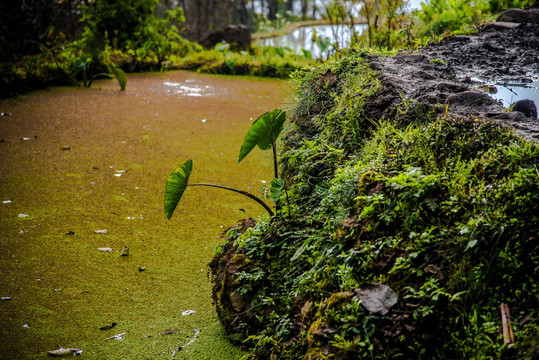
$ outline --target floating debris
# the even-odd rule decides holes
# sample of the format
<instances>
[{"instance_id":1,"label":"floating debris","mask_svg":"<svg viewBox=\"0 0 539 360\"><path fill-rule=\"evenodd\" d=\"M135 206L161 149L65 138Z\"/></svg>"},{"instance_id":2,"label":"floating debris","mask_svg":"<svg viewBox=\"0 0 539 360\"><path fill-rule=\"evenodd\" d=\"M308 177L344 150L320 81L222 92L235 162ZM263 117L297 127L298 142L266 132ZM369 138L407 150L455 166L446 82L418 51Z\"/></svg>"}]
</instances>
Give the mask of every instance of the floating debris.
<instances>
[{"instance_id":1,"label":"floating debris","mask_svg":"<svg viewBox=\"0 0 539 360\"><path fill-rule=\"evenodd\" d=\"M144 217L142 216L134 217L136 216L128 216L127 219L129 220L144 219Z\"/></svg>"},{"instance_id":2,"label":"floating debris","mask_svg":"<svg viewBox=\"0 0 539 360\"><path fill-rule=\"evenodd\" d=\"M0 297L0 300L3 301L11 300L11 297Z\"/></svg>"},{"instance_id":3,"label":"floating debris","mask_svg":"<svg viewBox=\"0 0 539 360\"><path fill-rule=\"evenodd\" d=\"M26 214L22 214L22 213L17 216L20 218L27 218L30 216Z\"/></svg>"},{"instance_id":4,"label":"floating debris","mask_svg":"<svg viewBox=\"0 0 539 360\"><path fill-rule=\"evenodd\" d=\"M176 352L180 351L186 347L191 344L197 339L200 332L200 330L196 329L193 330L195 334L193 338L187 343L186 344L179 347L174 351L172 353L172 357L174 357L176 353ZM189 337L186 338L189 339Z\"/></svg>"},{"instance_id":5,"label":"floating debris","mask_svg":"<svg viewBox=\"0 0 539 360\"><path fill-rule=\"evenodd\" d=\"M66 150L70 150L72 148L69 146L63 146L62 145L61 150L66 151Z\"/></svg>"},{"instance_id":6,"label":"floating debris","mask_svg":"<svg viewBox=\"0 0 539 360\"><path fill-rule=\"evenodd\" d=\"M116 177L121 177L122 175L122 173L117 173L113 175Z\"/></svg>"},{"instance_id":7,"label":"floating debris","mask_svg":"<svg viewBox=\"0 0 539 360\"><path fill-rule=\"evenodd\" d=\"M146 270L146 268L144 267L139 267L138 270L140 272L142 272Z\"/></svg>"},{"instance_id":8,"label":"floating debris","mask_svg":"<svg viewBox=\"0 0 539 360\"><path fill-rule=\"evenodd\" d=\"M106 331L104 330L108 330L113 328L118 324L114 322L110 325L107 325L99 328L99 330Z\"/></svg>"},{"instance_id":9,"label":"floating debris","mask_svg":"<svg viewBox=\"0 0 539 360\"><path fill-rule=\"evenodd\" d=\"M107 340L111 340L113 339L118 340L122 340L124 339L124 335L127 333L125 332L118 334L111 337L104 339Z\"/></svg>"},{"instance_id":10,"label":"floating debris","mask_svg":"<svg viewBox=\"0 0 539 360\"><path fill-rule=\"evenodd\" d=\"M74 235L75 233L75 232L70 230L70 231L65 232L65 235Z\"/></svg>"},{"instance_id":11,"label":"floating debris","mask_svg":"<svg viewBox=\"0 0 539 360\"><path fill-rule=\"evenodd\" d=\"M206 120L205 118L201 120L203 122L201 123L206 123L207 122L207 118Z\"/></svg>"},{"instance_id":12,"label":"floating debris","mask_svg":"<svg viewBox=\"0 0 539 360\"><path fill-rule=\"evenodd\" d=\"M99 250L97 251L106 252L112 252L113 250L113 248L107 247L102 247L97 249Z\"/></svg>"},{"instance_id":13,"label":"floating debris","mask_svg":"<svg viewBox=\"0 0 539 360\"><path fill-rule=\"evenodd\" d=\"M32 139L28 137L27 137L21 137L20 139L24 141L27 141Z\"/></svg>"},{"instance_id":14,"label":"floating debris","mask_svg":"<svg viewBox=\"0 0 539 360\"><path fill-rule=\"evenodd\" d=\"M53 356L63 356L70 355L72 354L77 356L82 354L82 350L78 348L64 348L59 345L58 344L59 349L48 351L48 355Z\"/></svg>"},{"instance_id":15,"label":"floating debris","mask_svg":"<svg viewBox=\"0 0 539 360\"><path fill-rule=\"evenodd\" d=\"M197 312L193 310L185 310L187 311L183 311L181 314L182 316L186 316L191 315Z\"/></svg>"},{"instance_id":16,"label":"floating debris","mask_svg":"<svg viewBox=\"0 0 539 360\"><path fill-rule=\"evenodd\" d=\"M12 200L5 200L1 202L4 204L12 203Z\"/></svg>"},{"instance_id":17,"label":"floating debris","mask_svg":"<svg viewBox=\"0 0 539 360\"><path fill-rule=\"evenodd\" d=\"M169 335L178 333L178 331L176 330L165 330L167 331L159 332L158 335Z\"/></svg>"},{"instance_id":18,"label":"floating debris","mask_svg":"<svg viewBox=\"0 0 539 360\"><path fill-rule=\"evenodd\" d=\"M13 113L8 113L2 112L1 114L0 112L0 116L9 116Z\"/></svg>"},{"instance_id":19,"label":"floating debris","mask_svg":"<svg viewBox=\"0 0 539 360\"><path fill-rule=\"evenodd\" d=\"M24 323L23 328L29 328L31 327L27 324L25 324Z\"/></svg>"},{"instance_id":20,"label":"floating debris","mask_svg":"<svg viewBox=\"0 0 539 360\"><path fill-rule=\"evenodd\" d=\"M128 256L129 254L129 248L125 246L124 247L122 250L122 254L121 252L120 256Z\"/></svg>"},{"instance_id":21,"label":"floating debris","mask_svg":"<svg viewBox=\"0 0 539 360\"><path fill-rule=\"evenodd\" d=\"M107 233L107 229L103 229L101 230L94 230L94 233L97 234L105 234Z\"/></svg>"}]
</instances>

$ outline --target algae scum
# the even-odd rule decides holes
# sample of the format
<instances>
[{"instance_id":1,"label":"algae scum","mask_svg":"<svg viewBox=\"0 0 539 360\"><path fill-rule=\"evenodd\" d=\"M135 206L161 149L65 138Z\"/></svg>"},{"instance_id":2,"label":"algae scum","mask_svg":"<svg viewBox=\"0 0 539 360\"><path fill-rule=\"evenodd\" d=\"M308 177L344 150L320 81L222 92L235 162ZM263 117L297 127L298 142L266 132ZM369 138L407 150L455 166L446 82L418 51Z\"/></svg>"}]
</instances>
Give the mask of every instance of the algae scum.
<instances>
[{"instance_id":1,"label":"algae scum","mask_svg":"<svg viewBox=\"0 0 539 360\"><path fill-rule=\"evenodd\" d=\"M81 349L84 359L168 359L176 349L175 359L236 359L242 352L229 344L212 305L206 265L213 254L224 224L233 224L239 217L261 215L263 209L235 195L212 190L190 189L178 209L176 217L167 222L163 212L164 186L170 172L188 157L196 161L198 179L228 184L257 193L263 180L271 180L271 160L249 159L238 165L235 160L243 137L253 118L282 104L284 82L258 79L202 76L181 72L164 74L130 75L126 92L119 92L113 81L97 82L91 89L58 88L0 102L0 112L11 114L0 117L0 294L0 359L45 358L50 350Z\"/></svg>"}]
</instances>

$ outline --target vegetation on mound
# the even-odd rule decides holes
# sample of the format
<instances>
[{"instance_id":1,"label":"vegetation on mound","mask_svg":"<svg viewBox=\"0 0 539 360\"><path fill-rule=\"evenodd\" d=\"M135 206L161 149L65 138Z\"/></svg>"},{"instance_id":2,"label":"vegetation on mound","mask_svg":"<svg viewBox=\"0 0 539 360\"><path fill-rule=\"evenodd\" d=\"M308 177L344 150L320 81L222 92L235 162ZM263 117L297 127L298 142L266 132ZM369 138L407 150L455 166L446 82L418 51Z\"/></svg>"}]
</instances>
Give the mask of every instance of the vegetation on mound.
<instances>
[{"instance_id":1,"label":"vegetation on mound","mask_svg":"<svg viewBox=\"0 0 539 360\"><path fill-rule=\"evenodd\" d=\"M539 145L519 139L508 129L477 119L456 119L421 108L405 100L392 119L371 119L368 114L381 87L376 76L359 54L352 53L340 60L294 74L297 90L281 160L288 196L279 215L270 220L244 221L226 232L226 241L211 263L215 303L231 339L250 351L248 359L358 359L362 358L445 359L531 359L539 355L538 339L537 232L539 225ZM380 283L390 288L378 302L388 307L377 311L368 306L364 295L367 288L381 288ZM500 307L504 302L510 310L515 342L504 344ZM396 305L386 299L393 289L398 298Z\"/></svg>"}]
</instances>

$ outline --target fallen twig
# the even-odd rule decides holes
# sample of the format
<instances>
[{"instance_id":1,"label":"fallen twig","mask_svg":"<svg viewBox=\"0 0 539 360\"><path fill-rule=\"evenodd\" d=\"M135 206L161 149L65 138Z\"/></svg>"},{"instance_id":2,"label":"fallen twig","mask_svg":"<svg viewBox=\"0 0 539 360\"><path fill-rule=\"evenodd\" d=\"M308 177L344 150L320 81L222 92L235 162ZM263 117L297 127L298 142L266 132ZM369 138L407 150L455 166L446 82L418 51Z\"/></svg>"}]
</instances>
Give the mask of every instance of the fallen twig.
<instances>
[{"instance_id":1,"label":"fallen twig","mask_svg":"<svg viewBox=\"0 0 539 360\"><path fill-rule=\"evenodd\" d=\"M514 334L512 329L511 326L510 318L509 309L507 304L502 302L500 305L502 321L502 325L503 341L504 344L510 344L514 343Z\"/></svg>"},{"instance_id":2,"label":"fallen twig","mask_svg":"<svg viewBox=\"0 0 539 360\"><path fill-rule=\"evenodd\" d=\"M200 332L200 330L196 329L193 330L195 334L193 338L187 343L186 344L179 347L175 350L172 353L172 358L174 358L176 353L176 352L180 351L186 347L191 344L197 339Z\"/></svg>"}]
</instances>

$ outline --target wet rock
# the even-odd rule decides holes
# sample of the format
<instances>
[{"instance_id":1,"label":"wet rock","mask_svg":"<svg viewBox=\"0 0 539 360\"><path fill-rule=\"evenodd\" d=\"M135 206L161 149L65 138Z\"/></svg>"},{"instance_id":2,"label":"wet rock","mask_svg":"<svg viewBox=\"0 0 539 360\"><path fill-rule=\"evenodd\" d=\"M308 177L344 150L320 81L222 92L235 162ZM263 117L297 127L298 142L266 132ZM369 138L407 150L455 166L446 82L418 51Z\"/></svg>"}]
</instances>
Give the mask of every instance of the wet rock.
<instances>
[{"instance_id":1,"label":"wet rock","mask_svg":"<svg viewBox=\"0 0 539 360\"><path fill-rule=\"evenodd\" d=\"M515 103L513 107L513 111L520 112L524 114L524 115L533 119L537 119L537 109L536 105L533 100L525 99L524 100L520 100Z\"/></svg>"},{"instance_id":2,"label":"wet rock","mask_svg":"<svg viewBox=\"0 0 539 360\"><path fill-rule=\"evenodd\" d=\"M509 9L503 13L498 17L497 21L502 22L522 23L526 23L539 24L539 12L533 11L529 11L518 9Z\"/></svg>"},{"instance_id":3,"label":"wet rock","mask_svg":"<svg viewBox=\"0 0 539 360\"><path fill-rule=\"evenodd\" d=\"M228 26L218 31L214 32L210 34L204 39L200 43L204 48L209 49L214 48L216 44L223 42L230 44L232 50L248 50L251 45L251 33L250 29L246 26L242 25L228 25Z\"/></svg>"},{"instance_id":4,"label":"wet rock","mask_svg":"<svg viewBox=\"0 0 539 360\"><path fill-rule=\"evenodd\" d=\"M499 107L499 104L492 98L488 95L483 93L471 91L465 91L452 95L447 98L447 102L451 111L463 115L468 114L474 116L481 116L485 112L493 111Z\"/></svg>"}]
</instances>

